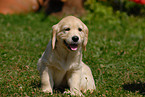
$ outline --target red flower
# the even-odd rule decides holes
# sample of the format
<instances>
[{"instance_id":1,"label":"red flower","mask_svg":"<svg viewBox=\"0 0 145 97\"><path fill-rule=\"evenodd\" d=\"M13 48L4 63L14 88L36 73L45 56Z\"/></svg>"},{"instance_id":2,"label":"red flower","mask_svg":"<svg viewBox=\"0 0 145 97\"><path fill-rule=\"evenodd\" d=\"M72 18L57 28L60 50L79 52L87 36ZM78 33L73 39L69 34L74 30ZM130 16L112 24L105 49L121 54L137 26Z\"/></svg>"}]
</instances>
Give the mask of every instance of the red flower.
<instances>
[{"instance_id":1,"label":"red flower","mask_svg":"<svg viewBox=\"0 0 145 97\"><path fill-rule=\"evenodd\" d=\"M136 3L138 3L144 5L145 4L145 0L130 0Z\"/></svg>"}]
</instances>

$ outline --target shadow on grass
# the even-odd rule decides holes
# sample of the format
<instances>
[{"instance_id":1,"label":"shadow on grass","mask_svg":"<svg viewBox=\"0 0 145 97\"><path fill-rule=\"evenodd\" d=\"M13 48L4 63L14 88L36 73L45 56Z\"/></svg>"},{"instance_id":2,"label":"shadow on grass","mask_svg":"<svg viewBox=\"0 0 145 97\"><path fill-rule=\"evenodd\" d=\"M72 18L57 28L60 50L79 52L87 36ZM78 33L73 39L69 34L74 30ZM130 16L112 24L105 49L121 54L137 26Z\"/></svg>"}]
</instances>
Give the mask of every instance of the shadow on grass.
<instances>
[{"instance_id":1,"label":"shadow on grass","mask_svg":"<svg viewBox=\"0 0 145 97\"><path fill-rule=\"evenodd\" d=\"M41 89L41 84L40 80L35 80L31 81L31 84L32 88L37 88ZM63 93L66 89L70 89L67 87L59 87L61 88L56 88L52 89L54 90L54 93Z\"/></svg>"},{"instance_id":2,"label":"shadow on grass","mask_svg":"<svg viewBox=\"0 0 145 97\"><path fill-rule=\"evenodd\" d=\"M141 81L137 82L127 83L123 85L123 89L126 90L133 92L137 92L138 91L141 95L145 95L145 82L142 82Z\"/></svg>"}]
</instances>

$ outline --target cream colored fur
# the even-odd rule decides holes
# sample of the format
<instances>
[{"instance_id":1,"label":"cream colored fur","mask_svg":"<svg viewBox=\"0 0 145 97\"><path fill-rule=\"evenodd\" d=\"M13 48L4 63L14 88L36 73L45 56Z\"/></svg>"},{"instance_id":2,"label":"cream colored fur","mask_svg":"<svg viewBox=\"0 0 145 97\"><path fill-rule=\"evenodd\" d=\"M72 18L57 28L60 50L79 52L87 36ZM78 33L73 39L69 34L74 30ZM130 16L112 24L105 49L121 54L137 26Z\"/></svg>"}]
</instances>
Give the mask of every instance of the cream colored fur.
<instances>
[{"instance_id":1,"label":"cream colored fur","mask_svg":"<svg viewBox=\"0 0 145 97\"><path fill-rule=\"evenodd\" d=\"M90 69L87 65L82 62L82 47L85 51L88 39L88 29L84 23L79 19L73 16L68 16L64 18L60 21L60 22L52 27L53 28L52 35L52 39L47 46L47 47L41 58L38 61L37 66L38 64L38 69L40 73L41 81L41 86L43 91L53 93L53 89L54 87L58 87L69 86L71 95L75 95L82 96L81 90L82 92L86 92L88 90L92 91L96 89L93 77ZM64 40L68 46L73 43L74 43L72 39L73 36L76 36L80 39L76 42L77 46L77 50L72 50L68 47L65 45Z\"/></svg>"}]
</instances>

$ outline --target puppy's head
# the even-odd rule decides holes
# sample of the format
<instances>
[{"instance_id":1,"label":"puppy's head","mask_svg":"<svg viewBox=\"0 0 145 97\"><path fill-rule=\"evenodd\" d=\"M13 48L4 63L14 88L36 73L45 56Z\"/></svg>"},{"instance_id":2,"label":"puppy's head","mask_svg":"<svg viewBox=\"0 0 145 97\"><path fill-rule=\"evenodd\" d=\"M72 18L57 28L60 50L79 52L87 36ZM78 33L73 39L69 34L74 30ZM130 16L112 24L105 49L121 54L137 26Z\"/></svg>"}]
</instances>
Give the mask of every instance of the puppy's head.
<instances>
[{"instance_id":1,"label":"puppy's head","mask_svg":"<svg viewBox=\"0 0 145 97\"><path fill-rule=\"evenodd\" d=\"M78 48L83 47L84 50L86 50L86 47L88 39L88 29L86 25L79 19L73 16L68 16L64 18L60 21L60 22L52 27L53 31L52 44L52 49L54 49L55 48L56 40L61 44L67 48L68 49L72 51L76 51Z\"/></svg>"}]
</instances>

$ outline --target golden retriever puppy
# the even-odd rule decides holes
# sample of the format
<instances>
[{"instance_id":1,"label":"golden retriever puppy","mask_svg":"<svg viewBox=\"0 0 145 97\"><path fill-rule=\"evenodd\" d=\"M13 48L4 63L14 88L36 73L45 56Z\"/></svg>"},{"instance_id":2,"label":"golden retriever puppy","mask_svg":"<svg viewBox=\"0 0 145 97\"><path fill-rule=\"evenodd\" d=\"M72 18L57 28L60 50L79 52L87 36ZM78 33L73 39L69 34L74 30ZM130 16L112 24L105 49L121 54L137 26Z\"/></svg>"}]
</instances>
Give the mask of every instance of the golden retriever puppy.
<instances>
[{"instance_id":1,"label":"golden retriever puppy","mask_svg":"<svg viewBox=\"0 0 145 97\"><path fill-rule=\"evenodd\" d=\"M70 89L69 93L71 93L71 95L75 95L82 96L82 93L80 92L85 92L88 90L92 91L96 89L93 77L90 69L87 65L82 62L82 49L86 50L86 47L88 39L88 29L86 25L79 19L73 16L68 16L64 18L63 18L60 22L52 27L53 31L52 32L52 40L49 42L45 51L42 55L42 56L38 61L37 66L38 64L38 69L40 73L41 81L41 86L43 91L53 93L53 88L56 87L61 87L68 86Z\"/></svg>"}]
</instances>

